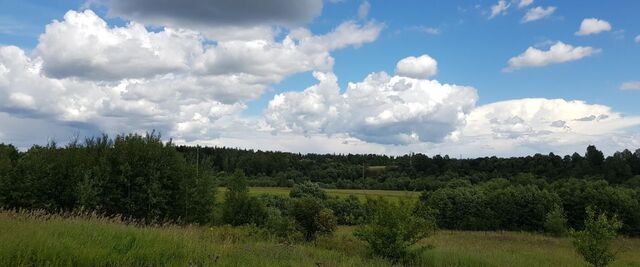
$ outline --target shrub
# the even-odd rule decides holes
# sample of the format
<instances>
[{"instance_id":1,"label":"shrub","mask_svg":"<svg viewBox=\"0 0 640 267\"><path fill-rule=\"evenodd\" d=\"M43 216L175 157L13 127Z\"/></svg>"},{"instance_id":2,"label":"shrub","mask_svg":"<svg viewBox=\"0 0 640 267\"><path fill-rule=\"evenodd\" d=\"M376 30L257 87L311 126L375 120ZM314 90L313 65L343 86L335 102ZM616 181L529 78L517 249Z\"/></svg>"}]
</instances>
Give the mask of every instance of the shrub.
<instances>
[{"instance_id":1,"label":"shrub","mask_svg":"<svg viewBox=\"0 0 640 267\"><path fill-rule=\"evenodd\" d=\"M248 196L248 189L246 177L242 171L236 171L234 175L227 182L228 191L226 192L222 217L224 223L230 224L235 226L239 225L250 224L262 225L265 221L267 217L267 212L263 204L256 198Z\"/></svg>"},{"instance_id":2,"label":"shrub","mask_svg":"<svg viewBox=\"0 0 640 267\"><path fill-rule=\"evenodd\" d=\"M308 181L298 184L294 185L292 189L289 194L291 198L300 198L309 197L316 198L322 200L327 199L327 193L322 190L318 184Z\"/></svg>"},{"instance_id":3,"label":"shrub","mask_svg":"<svg viewBox=\"0 0 640 267\"><path fill-rule=\"evenodd\" d=\"M368 224L360 226L354 233L356 237L367 242L370 250L374 254L391 260L395 262L401 261L406 263L412 260L415 255L415 251L411 251L410 247L420 240L432 234L436 230L435 221L425 216L419 216L415 214L413 206L403 201L398 204L394 204L387 201L377 201L377 206L371 220Z\"/></svg>"},{"instance_id":4,"label":"shrub","mask_svg":"<svg viewBox=\"0 0 640 267\"><path fill-rule=\"evenodd\" d=\"M303 231L306 241L313 241L316 237L317 233L329 234L336 230L336 218L330 210L323 209L321 203L315 198L306 197L296 201L293 207L292 214L301 227Z\"/></svg>"},{"instance_id":5,"label":"shrub","mask_svg":"<svg viewBox=\"0 0 640 267\"><path fill-rule=\"evenodd\" d=\"M267 231L281 241L287 242L291 242L302 239L302 234L299 230L298 224L296 222L292 217L284 215L281 211L276 208L267 208L267 212L268 216L266 221L264 227Z\"/></svg>"},{"instance_id":6,"label":"shrub","mask_svg":"<svg viewBox=\"0 0 640 267\"><path fill-rule=\"evenodd\" d=\"M561 237L567 235L567 220L561 205L556 205L546 216L544 227L546 233L556 237Z\"/></svg>"},{"instance_id":7,"label":"shrub","mask_svg":"<svg viewBox=\"0 0 640 267\"><path fill-rule=\"evenodd\" d=\"M355 225L364 222L365 216L365 209L362 204L355 195L350 195L346 198L337 198L339 197L332 198L326 201L327 207L331 209L334 213L336 215L338 224L343 225Z\"/></svg>"},{"instance_id":8,"label":"shrub","mask_svg":"<svg viewBox=\"0 0 640 267\"><path fill-rule=\"evenodd\" d=\"M610 262L614 260L615 256L614 252L612 251L611 244L613 240L617 235L618 230L623 226L616 216L608 217L604 212L596 216L592 208L587 208L587 215L585 221L585 226L584 230L572 233L573 240L573 244L576 249L591 266L598 267L602 267L607 266Z\"/></svg>"}]
</instances>

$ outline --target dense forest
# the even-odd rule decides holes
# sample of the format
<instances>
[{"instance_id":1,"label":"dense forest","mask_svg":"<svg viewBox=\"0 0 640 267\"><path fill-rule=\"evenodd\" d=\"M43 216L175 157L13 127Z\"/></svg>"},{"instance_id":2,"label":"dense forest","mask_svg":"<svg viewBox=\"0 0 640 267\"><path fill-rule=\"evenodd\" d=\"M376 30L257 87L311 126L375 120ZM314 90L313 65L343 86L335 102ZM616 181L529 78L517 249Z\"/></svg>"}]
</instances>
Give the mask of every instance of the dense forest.
<instances>
[{"instance_id":1,"label":"dense forest","mask_svg":"<svg viewBox=\"0 0 640 267\"><path fill-rule=\"evenodd\" d=\"M60 146L54 143L43 146L36 145L25 151L19 151L13 145L0 144L0 207L7 209L43 210L53 212L94 212L108 216L122 216L146 223L166 221L185 223L242 225L251 224L268 227L276 233L287 235L295 229L308 229L301 233L307 239L312 239L317 232L330 231L336 224L355 225L369 222L376 211L386 206L373 199L362 201L354 197L344 198L328 197L320 188L349 188L409 190L422 192L419 202L411 204L413 212L426 220L431 217L440 229L483 230L548 231L550 219L556 218L564 227L578 229L583 227L587 208L619 217L623 223L621 231L629 235L640 235L640 149L633 153L627 150L606 157L593 146L588 146L585 153L562 157L553 154L508 158L453 159L446 156L407 155L396 157L380 155L328 155L257 151L227 148L176 146L170 142L163 142L158 134L145 135L122 135L111 138L105 136ZM247 195L249 186L284 186L293 188L289 198L268 195L257 197ZM218 186L228 187L223 204L215 202L215 196Z\"/></svg>"},{"instance_id":2,"label":"dense forest","mask_svg":"<svg viewBox=\"0 0 640 267\"><path fill-rule=\"evenodd\" d=\"M407 190L415 191L432 190L443 186L452 179L465 179L475 184L497 178L513 179L525 175L548 182L569 178L589 180L604 180L613 185L626 184L638 186L640 182L640 148L634 152L625 150L606 157L594 146L589 146L584 155L576 153L562 157L551 153L547 155L537 154L532 156L507 158L489 157L470 159L457 159L439 155L431 157L420 153L395 157L370 154L366 155L354 154L341 155L329 154L304 154L248 150L220 147L204 147L180 146L176 148L191 162L199 160L200 166L216 173L232 172L239 169L251 178L250 183L257 186L278 186L289 187L302 181L311 181L319 183L326 188L367 189Z\"/></svg>"}]
</instances>

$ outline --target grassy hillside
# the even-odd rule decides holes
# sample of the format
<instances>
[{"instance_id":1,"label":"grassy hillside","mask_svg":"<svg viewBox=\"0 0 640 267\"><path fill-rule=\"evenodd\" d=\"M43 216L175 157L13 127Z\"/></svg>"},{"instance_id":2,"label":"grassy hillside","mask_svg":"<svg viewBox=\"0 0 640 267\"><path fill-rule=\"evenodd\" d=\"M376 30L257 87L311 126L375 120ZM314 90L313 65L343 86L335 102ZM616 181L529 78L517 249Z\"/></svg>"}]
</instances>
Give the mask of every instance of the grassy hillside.
<instances>
[{"instance_id":1,"label":"grassy hillside","mask_svg":"<svg viewBox=\"0 0 640 267\"><path fill-rule=\"evenodd\" d=\"M364 244L351 236L352 228L343 227L333 236L320 238L314 243L281 244L252 228L211 227L189 227L167 226L143 227L128 225L116 220L110 220L93 217L82 217L62 218L58 216L39 216L32 214L17 214L10 212L0 212L0 266L392 266L388 261L370 257L364 249ZM585 266L566 239L551 238L535 234L507 232L472 232L440 231L434 236L420 243L431 248L422 253L420 265L427 266ZM640 266L640 240L619 238L614 245L620 254L612 266Z\"/></svg>"},{"instance_id":2,"label":"grassy hillside","mask_svg":"<svg viewBox=\"0 0 640 267\"><path fill-rule=\"evenodd\" d=\"M420 192L403 191L381 190L368 190L346 189L323 189L329 196L346 197L350 195L354 195L363 201L368 197L382 197L391 200L397 200L401 198L409 198L418 199ZM256 196L264 194L278 195L288 197L291 188L281 187L251 187L249 193L252 195ZM219 201L222 201L226 188L222 187L219 188L217 197Z\"/></svg>"}]
</instances>

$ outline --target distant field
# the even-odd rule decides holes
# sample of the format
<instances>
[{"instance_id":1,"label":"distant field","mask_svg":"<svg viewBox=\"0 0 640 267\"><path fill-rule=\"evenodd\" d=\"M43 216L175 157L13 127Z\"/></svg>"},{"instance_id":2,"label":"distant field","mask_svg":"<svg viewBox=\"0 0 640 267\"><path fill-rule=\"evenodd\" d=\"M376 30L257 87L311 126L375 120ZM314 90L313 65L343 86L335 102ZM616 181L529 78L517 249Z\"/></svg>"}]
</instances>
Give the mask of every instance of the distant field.
<instances>
[{"instance_id":1,"label":"distant field","mask_svg":"<svg viewBox=\"0 0 640 267\"><path fill-rule=\"evenodd\" d=\"M421 192L405 191L377 190L340 189L324 189L330 196L347 197L350 195L354 195L364 201L368 197L381 197L395 201L402 198L417 199ZM278 195L283 196L288 196L291 188L281 187L250 187L250 194L256 196L264 194ZM226 188L223 187L219 188L218 200L222 200Z\"/></svg>"},{"instance_id":2,"label":"distant field","mask_svg":"<svg viewBox=\"0 0 640 267\"><path fill-rule=\"evenodd\" d=\"M0 211L0 266L392 266L388 261L368 256L363 243L353 238L351 234L353 228L341 227L336 234L330 237L322 237L314 243L280 244L247 228L215 227L136 227L98 218L81 218L65 219L54 217L44 218L14 214ZM537 234L509 232L476 232L440 231L434 237L424 240L420 244L434 246L422 253L420 266L586 266L572 249L569 240L545 237ZM610 266L640 266L640 239L619 238L615 243L619 258Z\"/></svg>"}]
</instances>

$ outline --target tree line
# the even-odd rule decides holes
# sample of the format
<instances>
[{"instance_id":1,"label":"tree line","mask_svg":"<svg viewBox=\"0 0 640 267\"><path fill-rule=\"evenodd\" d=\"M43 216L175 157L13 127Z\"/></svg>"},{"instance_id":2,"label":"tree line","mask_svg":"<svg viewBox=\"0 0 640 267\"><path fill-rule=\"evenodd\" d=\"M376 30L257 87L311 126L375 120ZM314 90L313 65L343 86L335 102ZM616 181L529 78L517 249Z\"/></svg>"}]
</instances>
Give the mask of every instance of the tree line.
<instances>
[{"instance_id":1,"label":"tree line","mask_svg":"<svg viewBox=\"0 0 640 267\"><path fill-rule=\"evenodd\" d=\"M636 186L640 186L640 149L634 151L624 150L607 157L594 146L589 146L583 155L576 153L562 157L551 153L547 155L537 154L532 156L507 158L487 157L468 159L459 159L438 155L430 157L420 153L394 157L385 155L365 154L307 154L238 149L223 147L208 147L178 146L177 150L184 154L188 161L195 162L197 157L200 164L216 173L231 173L237 169L242 170L249 178L249 183L254 186L273 186L288 187L306 180L319 183L325 188L366 189L404 190L419 191L435 189L444 186L450 179L461 178L476 183L483 182L496 178L505 178L514 177L522 173L531 174L548 182L569 178L596 180L604 180L611 184L626 184Z\"/></svg>"}]
</instances>

